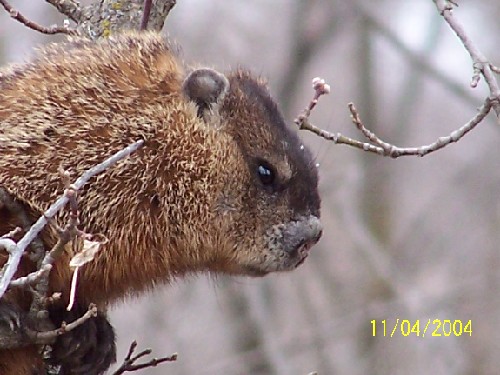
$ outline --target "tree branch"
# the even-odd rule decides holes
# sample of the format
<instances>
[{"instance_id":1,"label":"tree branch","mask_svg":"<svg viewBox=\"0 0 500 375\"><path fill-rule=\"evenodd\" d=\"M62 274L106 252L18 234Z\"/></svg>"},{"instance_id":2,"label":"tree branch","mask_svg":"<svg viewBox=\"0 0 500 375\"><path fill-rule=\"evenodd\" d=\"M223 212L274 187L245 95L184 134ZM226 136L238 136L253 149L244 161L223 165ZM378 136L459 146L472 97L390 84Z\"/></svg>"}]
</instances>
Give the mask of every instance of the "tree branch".
<instances>
[{"instance_id":1,"label":"tree branch","mask_svg":"<svg viewBox=\"0 0 500 375\"><path fill-rule=\"evenodd\" d=\"M42 331L36 330L29 327L21 327L18 322L12 322L13 327L7 329L1 328L0 345L0 349L11 349L36 344L41 345L52 344L57 337L73 330L95 316L97 316L97 307L93 304L91 304L87 312L79 318L70 323L62 323L59 328Z\"/></svg>"},{"instance_id":2,"label":"tree branch","mask_svg":"<svg viewBox=\"0 0 500 375\"><path fill-rule=\"evenodd\" d=\"M445 20L461 41L470 56L472 60L474 73L472 78L471 85L473 88L477 86L481 76L483 76L489 88L491 104L495 110L498 118L500 115L500 89L494 73L498 73L498 69L491 64L483 53L479 50L466 33L461 23L453 16L453 9L454 3L447 0L433 0L438 10Z\"/></svg>"},{"instance_id":3,"label":"tree branch","mask_svg":"<svg viewBox=\"0 0 500 375\"><path fill-rule=\"evenodd\" d=\"M167 16L176 3L176 0L135 0L113 1L96 1L83 8L77 0L44 0L55 7L59 12L73 21L77 24L76 30L66 27L66 21L64 27L44 27L29 20L11 6L7 0L0 0L0 3L12 17L32 29L45 34L52 34L63 33L72 35L76 34L95 39L102 37L107 37L114 33L124 30L136 30L148 28L150 30L161 31Z\"/></svg>"},{"instance_id":4,"label":"tree branch","mask_svg":"<svg viewBox=\"0 0 500 375\"><path fill-rule=\"evenodd\" d=\"M482 75L489 86L490 95L484 101L477 114L465 124L447 136L441 137L431 144L415 147L399 147L384 141L371 131L365 127L353 103L348 104L353 123L369 142L361 142L338 133L330 133L312 124L309 119L312 110L321 96L328 92L321 92L321 87L313 85L316 94L308 107L294 120L300 129L310 131L321 137L339 144L345 144L362 150L380 155L395 158L403 156L424 156L458 141L479 124L488 114L493 107L500 122L500 89L495 74L499 74L500 69L489 62L467 35L462 26L454 17L452 11L456 4L449 0L433 0L440 13L459 38L470 55L473 62L474 73L471 84L474 89L477 85Z\"/></svg>"},{"instance_id":5,"label":"tree branch","mask_svg":"<svg viewBox=\"0 0 500 375\"><path fill-rule=\"evenodd\" d=\"M122 364L112 375L120 375L126 372L131 372L146 368L153 367L165 362L171 362L177 360L177 352L168 357L158 358L152 358L149 362L138 364L134 364L137 360L152 353L152 349L147 349L141 352L134 356L132 356L137 346L137 342L133 341L130 346L128 353L124 360Z\"/></svg>"},{"instance_id":6,"label":"tree branch","mask_svg":"<svg viewBox=\"0 0 500 375\"><path fill-rule=\"evenodd\" d=\"M485 118L492 108L492 99L486 98L484 103L480 108L477 114L464 125L447 136L438 138L436 141L430 144L417 147L410 147L406 148L393 145L382 140L374 133L365 127L353 103L348 104L352 120L357 128L370 142L363 142L344 136L340 133L331 133L320 128L312 124L309 120L310 114L315 107L319 98L329 92L329 85L327 91L320 86L325 84L324 80L320 80L319 85L314 83L317 79L313 80L313 88L315 89L315 95L306 109L294 121L300 130L307 130L325 139L332 141L337 144L344 144L369 152L384 156L388 156L392 158L397 158L403 156L418 156L422 157L430 153L438 150L458 141L462 138Z\"/></svg>"},{"instance_id":7,"label":"tree branch","mask_svg":"<svg viewBox=\"0 0 500 375\"><path fill-rule=\"evenodd\" d=\"M362 122L358 113L353 103L349 103L349 107L353 123L371 143L362 143L363 150L373 152L383 156L388 156L393 158L397 158L401 156L418 156L422 157L430 153L438 150L458 141L463 137L485 118L489 112L492 106L490 99L486 98L483 105L472 119L464 125L447 136L441 137L431 144L418 147L409 147L411 148L398 147L382 140L375 134L366 128Z\"/></svg>"},{"instance_id":8,"label":"tree branch","mask_svg":"<svg viewBox=\"0 0 500 375\"><path fill-rule=\"evenodd\" d=\"M29 28L42 33L51 35L60 33L65 34L72 35L76 33L76 30L70 28L65 26L61 27L56 26L46 27L40 25L28 19L24 16L18 11L13 8L6 0L0 0L0 3L9 14L12 18L23 24Z\"/></svg>"},{"instance_id":9,"label":"tree branch","mask_svg":"<svg viewBox=\"0 0 500 375\"><path fill-rule=\"evenodd\" d=\"M51 205L23 237L17 244L16 248L10 253L8 262L4 268L3 276L0 280L0 299L7 289L12 278L17 270L18 265L25 249L44 227L50 218L54 217L60 209L64 207L70 198L66 193ZM145 141L139 140L123 149L107 159L103 162L91 168L76 180L73 187L77 190L83 187L88 181L92 177L102 172L141 147Z\"/></svg>"},{"instance_id":10,"label":"tree branch","mask_svg":"<svg viewBox=\"0 0 500 375\"><path fill-rule=\"evenodd\" d=\"M46 0L46 2L52 5L62 14L68 17L73 21L78 24L82 21L82 10L80 5L78 1L72 0Z\"/></svg>"},{"instance_id":11,"label":"tree branch","mask_svg":"<svg viewBox=\"0 0 500 375\"><path fill-rule=\"evenodd\" d=\"M102 37L107 37L121 30L139 30L146 16L143 11L146 0L129 0L127 1L114 2L108 1L97 1L83 9L77 29L80 34L95 39ZM152 2L150 12L148 12L147 27L150 30L160 31L163 27L165 20L171 9L176 5L176 0L157 0Z\"/></svg>"},{"instance_id":12,"label":"tree branch","mask_svg":"<svg viewBox=\"0 0 500 375\"><path fill-rule=\"evenodd\" d=\"M72 322L68 323L63 322L60 327L54 330L40 332L34 331L28 331L27 334L30 340L30 342L38 344L49 344L53 342L53 340L59 336L71 331L80 326L88 320L92 318L97 316L98 309L95 304L90 304L90 305L86 313Z\"/></svg>"}]
</instances>

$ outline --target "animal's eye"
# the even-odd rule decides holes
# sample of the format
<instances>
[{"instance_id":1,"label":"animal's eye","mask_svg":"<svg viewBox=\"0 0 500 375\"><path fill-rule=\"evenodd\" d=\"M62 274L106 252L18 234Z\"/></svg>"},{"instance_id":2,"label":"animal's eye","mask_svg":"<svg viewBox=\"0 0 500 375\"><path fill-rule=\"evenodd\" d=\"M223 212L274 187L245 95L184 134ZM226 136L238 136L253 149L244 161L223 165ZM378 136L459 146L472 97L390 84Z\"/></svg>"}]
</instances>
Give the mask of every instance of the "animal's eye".
<instances>
[{"instance_id":1,"label":"animal's eye","mask_svg":"<svg viewBox=\"0 0 500 375\"><path fill-rule=\"evenodd\" d=\"M265 163L262 163L258 165L258 174L261 181L263 185L268 186L268 185L272 185L275 179L275 174L272 168L272 167Z\"/></svg>"}]
</instances>

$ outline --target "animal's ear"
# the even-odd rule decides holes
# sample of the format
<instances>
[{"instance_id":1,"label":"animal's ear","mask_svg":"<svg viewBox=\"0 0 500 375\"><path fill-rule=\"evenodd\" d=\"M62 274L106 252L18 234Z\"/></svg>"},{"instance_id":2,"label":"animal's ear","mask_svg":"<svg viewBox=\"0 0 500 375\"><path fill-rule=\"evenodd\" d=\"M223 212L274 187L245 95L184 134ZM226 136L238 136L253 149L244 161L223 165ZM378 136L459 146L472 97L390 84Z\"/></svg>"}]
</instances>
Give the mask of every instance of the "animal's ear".
<instances>
[{"instance_id":1,"label":"animal's ear","mask_svg":"<svg viewBox=\"0 0 500 375\"><path fill-rule=\"evenodd\" d=\"M196 103L198 110L198 117L205 118L206 112L212 111L217 109L217 105L222 101L229 88L229 81L224 75L212 69L206 68L191 71L183 83L183 91L187 98Z\"/></svg>"}]
</instances>

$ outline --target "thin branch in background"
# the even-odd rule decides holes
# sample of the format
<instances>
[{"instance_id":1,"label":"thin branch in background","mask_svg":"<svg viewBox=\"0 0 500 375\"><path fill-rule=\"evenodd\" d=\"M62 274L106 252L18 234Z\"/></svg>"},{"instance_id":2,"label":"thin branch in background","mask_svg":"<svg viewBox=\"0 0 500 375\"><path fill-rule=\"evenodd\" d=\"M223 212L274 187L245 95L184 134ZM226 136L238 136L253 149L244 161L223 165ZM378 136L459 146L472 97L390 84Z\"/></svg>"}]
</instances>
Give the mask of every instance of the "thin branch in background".
<instances>
[{"instance_id":1,"label":"thin branch in background","mask_svg":"<svg viewBox=\"0 0 500 375\"><path fill-rule=\"evenodd\" d=\"M66 193L53 204L44 213L17 244L16 249L9 255L9 259L3 270L3 276L0 280L0 299L7 289L11 280L17 270L20 261L25 249L44 227L50 218L54 217L66 204L70 199ZM126 157L143 145L144 141L140 140L123 149L107 159L103 162L91 168L80 177L76 181L73 186L77 190L81 188L87 183L89 179L105 170L113 165L117 162Z\"/></svg>"},{"instance_id":2,"label":"thin branch in background","mask_svg":"<svg viewBox=\"0 0 500 375\"><path fill-rule=\"evenodd\" d=\"M306 109L294 121L301 130L307 130L312 132L325 139L330 140L337 144L345 144L369 152L384 156L395 158L403 156L423 156L443 148L450 144L458 141L482 121L490 111L493 105L491 98L486 98L484 103L481 107L476 115L467 123L447 136L438 138L434 143L417 147L404 148L393 145L382 140L374 133L365 127L353 103L348 104L352 120L357 128L370 142L363 142L344 136L339 133L331 133L315 126L309 120L311 112L315 107L319 98L329 92L329 87L323 80L313 79L313 86L315 93L313 98Z\"/></svg>"},{"instance_id":3,"label":"thin branch in background","mask_svg":"<svg viewBox=\"0 0 500 375\"><path fill-rule=\"evenodd\" d=\"M143 12L143 16L141 21L140 30L146 30L149 22L149 18L151 13L152 0L144 0Z\"/></svg>"},{"instance_id":4,"label":"thin branch in background","mask_svg":"<svg viewBox=\"0 0 500 375\"><path fill-rule=\"evenodd\" d=\"M365 151L395 158L402 156L424 156L458 141L479 124L488 114L493 107L500 117L500 90L494 74L500 72L499 68L491 64L472 42L465 32L461 24L454 18L452 13L454 2L447 0L433 0L441 14L462 42L465 48L469 53L473 62L474 73L472 79L471 86L476 87L482 75L488 84L490 91L490 96L485 99L477 114L464 125L447 136L441 137L431 144L418 147L403 148L385 142L374 133L365 127L353 103L348 104L353 123L362 134L367 138L370 142L361 142L338 133L331 133L315 126L309 120L312 109L316 106L319 97L329 92L323 92L322 86L313 84L315 91L314 97L307 108L296 118L295 122L300 129L310 131L321 137L339 144L345 144Z\"/></svg>"},{"instance_id":5,"label":"thin branch in background","mask_svg":"<svg viewBox=\"0 0 500 375\"><path fill-rule=\"evenodd\" d=\"M290 106L293 100L293 96L299 92L299 77L303 76L311 60L328 45L331 46L335 39L339 37L346 26L352 23L355 16L355 12L350 4L346 2L300 0L294 2L293 13L290 23L292 28L290 32L293 37L291 41L290 51L286 66L283 67L284 71L282 72L283 80L281 87L278 88L278 96L281 107L284 113L290 113ZM323 16L317 17L318 12Z\"/></svg>"},{"instance_id":6,"label":"thin branch in background","mask_svg":"<svg viewBox=\"0 0 500 375\"><path fill-rule=\"evenodd\" d=\"M486 117L492 107L492 101L487 97L483 105L472 119L464 125L447 136L441 137L431 144L417 147L404 148L395 146L382 140L375 134L365 127L353 103L349 103L349 108L353 122L362 133L371 143L365 145L376 145L378 154L395 158L402 156L418 156L422 157L432 152L436 151L445 147L452 143L458 142L462 138Z\"/></svg>"},{"instance_id":7,"label":"thin branch in background","mask_svg":"<svg viewBox=\"0 0 500 375\"><path fill-rule=\"evenodd\" d=\"M357 12L362 14L370 23L377 35L381 37L391 45L397 52L403 58L412 66L412 70L424 73L431 79L439 83L466 102L470 104L476 103L476 97L470 91L466 89L457 81L446 76L442 70L434 66L425 56L409 47L400 36L395 33L378 18L367 2L359 1L355 3Z\"/></svg>"},{"instance_id":8,"label":"thin branch in background","mask_svg":"<svg viewBox=\"0 0 500 375\"><path fill-rule=\"evenodd\" d=\"M324 130L312 124L309 120L312 111L316 106L320 97L329 93L330 87L324 87L326 84L324 80L315 78L313 81L313 88L315 93L313 98L303 112L294 121L300 130L307 130L327 140L333 141L336 144L346 144L369 152L373 152L381 155L384 151L380 148L369 144L366 144L342 135L339 133L334 134Z\"/></svg>"},{"instance_id":9,"label":"thin branch in background","mask_svg":"<svg viewBox=\"0 0 500 375\"><path fill-rule=\"evenodd\" d=\"M137 342L133 341L130 345L128 353L124 360L122 364L112 375L120 375L126 372L131 372L139 370L146 368L153 367L165 362L172 362L177 360L178 355L175 353L168 357L158 358L152 358L149 362L138 364L134 364L137 360L152 353L152 349L147 349L133 356L132 356L134 352L137 347Z\"/></svg>"},{"instance_id":10,"label":"thin branch in background","mask_svg":"<svg viewBox=\"0 0 500 375\"><path fill-rule=\"evenodd\" d=\"M82 21L82 10L80 5L78 1L72 0L46 0L46 2L52 5L61 13L69 18L73 21L78 24Z\"/></svg>"},{"instance_id":11,"label":"thin branch in background","mask_svg":"<svg viewBox=\"0 0 500 375\"><path fill-rule=\"evenodd\" d=\"M433 0L438 10L442 16L461 41L471 58L473 63L473 76L471 82L472 88L476 87L482 75L485 80L489 88L491 105L492 105L498 117L500 117L500 88L495 76L498 72L498 68L492 68L492 64L488 60L485 55L481 52L468 36L460 22L453 16L453 7L458 5L450 0Z\"/></svg>"},{"instance_id":12,"label":"thin branch in background","mask_svg":"<svg viewBox=\"0 0 500 375\"><path fill-rule=\"evenodd\" d=\"M60 27L56 26L46 27L40 25L28 19L15 9L5 0L0 0L0 3L9 14L12 18L23 24L29 28L42 33L51 35L60 33L65 34L72 35L76 34L76 30L72 29L68 27Z\"/></svg>"}]
</instances>

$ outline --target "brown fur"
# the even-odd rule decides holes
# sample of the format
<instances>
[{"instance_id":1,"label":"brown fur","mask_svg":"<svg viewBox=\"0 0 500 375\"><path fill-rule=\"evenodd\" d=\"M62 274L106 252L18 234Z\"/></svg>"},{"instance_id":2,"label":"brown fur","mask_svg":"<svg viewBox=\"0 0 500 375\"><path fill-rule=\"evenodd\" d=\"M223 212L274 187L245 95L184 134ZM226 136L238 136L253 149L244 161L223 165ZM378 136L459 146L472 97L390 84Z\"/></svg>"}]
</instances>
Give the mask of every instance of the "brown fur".
<instances>
[{"instance_id":1,"label":"brown fur","mask_svg":"<svg viewBox=\"0 0 500 375\"><path fill-rule=\"evenodd\" d=\"M225 93L218 87L216 100L203 106L182 88L188 72L161 36L151 33L125 35L97 43L78 39L68 43L46 47L32 63L0 71L0 185L25 206L33 219L42 212L62 193L63 187L57 169L61 165L75 177L135 140L144 139L146 144L133 155L92 180L80 193L79 202L81 228L90 233L102 233L110 239L93 262L82 268L77 294L78 303L84 307L93 301L103 308L109 303L188 273L206 271L234 274L263 275L269 272L292 269L302 263L310 246L318 240L321 233L316 168L308 151L301 148L297 137L285 127L282 118L262 82L241 71L228 74L229 89ZM69 247L50 275L50 291L63 291L63 301L67 300L71 273L67 264L72 254ZM0 207L0 235L18 225L13 215ZM264 186L257 173L263 162L276 174L273 183ZM41 235L48 250L57 238L49 227ZM22 274L33 268L26 259Z\"/></svg>"}]
</instances>

